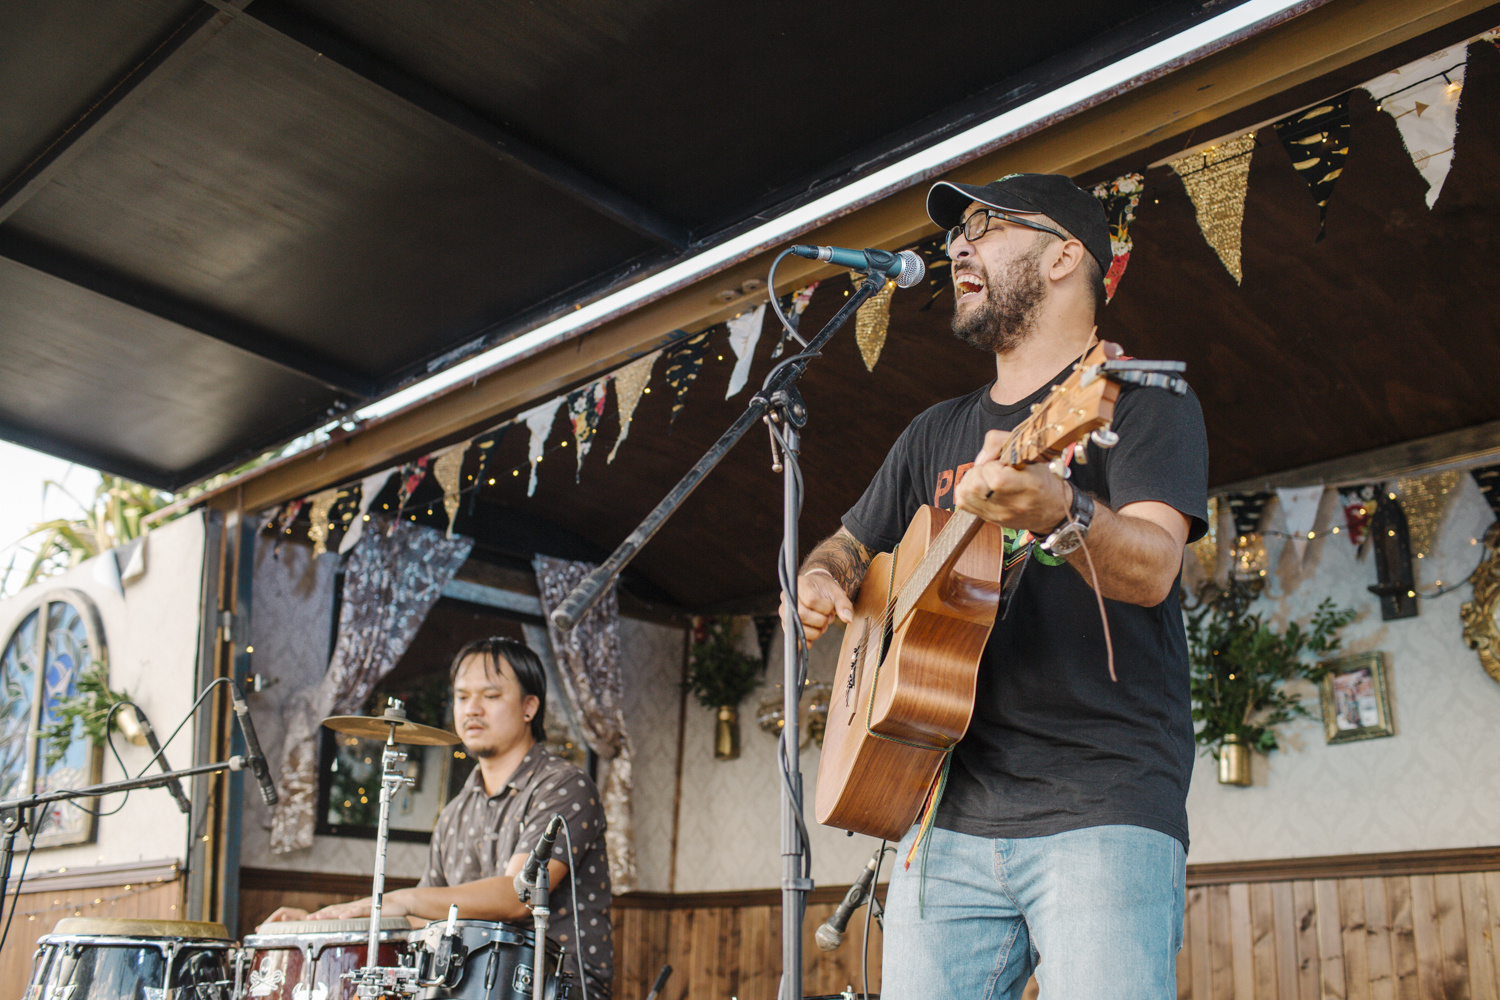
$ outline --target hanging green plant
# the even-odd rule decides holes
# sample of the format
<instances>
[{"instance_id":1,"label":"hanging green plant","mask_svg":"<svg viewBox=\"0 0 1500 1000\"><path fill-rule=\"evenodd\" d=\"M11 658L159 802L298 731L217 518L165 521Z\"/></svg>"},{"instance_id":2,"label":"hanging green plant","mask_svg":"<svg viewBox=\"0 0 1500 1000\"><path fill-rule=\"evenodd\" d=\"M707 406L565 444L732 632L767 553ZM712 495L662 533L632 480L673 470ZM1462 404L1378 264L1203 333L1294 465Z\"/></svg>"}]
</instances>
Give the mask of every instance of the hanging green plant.
<instances>
[{"instance_id":1,"label":"hanging green plant","mask_svg":"<svg viewBox=\"0 0 1500 1000\"><path fill-rule=\"evenodd\" d=\"M71 746L79 723L84 738L95 744L102 744L106 739L111 709L117 704L131 700L128 695L111 690L108 685L108 671L106 665L96 661L78 675L74 683L74 693L58 701L52 709L53 721L39 729L39 734L46 746L44 765L49 768L62 760Z\"/></svg>"},{"instance_id":2,"label":"hanging green plant","mask_svg":"<svg viewBox=\"0 0 1500 1000\"><path fill-rule=\"evenodd\" d=\"M1340 631L1356 617L1353 608L1337 609L1330 598L1319 603L1306 626L1293 621L1280 633L1260 616L1247 612L1248 600L1236 600L1232 593L1186 617L1191 671L1192 718L1201 725L1194 736L1198 745L1209 750L1217 760L1226 741L1266 753L1280 748L1275 726L1313 713L1301 697L1287 689L1288 681L1303 680L1318 684L1329 670L1317 659L1340 649Z\"/></svg>"},{"instance_id":3,"label":"hanging green plant","mask_svg":"<svg viewBox=\"0 0 1500 1000\"><path fill-rule=\"evenodd\" d=\"M692 632L691 658L687 676L688 688L702 705L711 709L737 705L761 683L764 667L763 661L743 651L739 645L744 621L728 615L695 617Z\"/></svg>"}]
</instances>

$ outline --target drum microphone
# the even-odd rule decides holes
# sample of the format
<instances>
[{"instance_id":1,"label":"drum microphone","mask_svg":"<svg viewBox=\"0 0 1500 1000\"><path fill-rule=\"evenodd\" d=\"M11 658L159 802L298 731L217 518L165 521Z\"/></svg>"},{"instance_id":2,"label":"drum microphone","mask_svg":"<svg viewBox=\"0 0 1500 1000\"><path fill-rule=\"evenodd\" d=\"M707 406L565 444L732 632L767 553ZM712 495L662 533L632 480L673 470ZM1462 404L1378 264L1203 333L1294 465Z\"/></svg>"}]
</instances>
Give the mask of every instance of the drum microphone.
<instances>
[{"instance_id":1,"label":"drum microphone","mask_svg":"<svg viewBox=\"0 0 1500 1000\"><path fill-rule=\"evenodd\" d=\"M231 684L231 699L233 708L246 744L245 762L255 777L266 805L275 806L279 800L279 796L272 780L266 760L260 747L246 701L238 684Z\"/></svg>"},{"instance_id":2,"label":"drum microphone","mask_svg":"<svg viewBox=\"0 0 1500 1000\"><path fill-rule=\"evenodd\" d=\"M866 895L871 891L878 863L885 848L883 843L876 851L857 880L850 888L834 913L816 930L815 937L818 949L831 952L841 944L849 920L855 910L864 903Z\"/></svg>"},{"instance_id":3,"label":"drum microphone","mask_svg":"<svg viewBox=\"0 0 1500 1000\"><path fill-rule=\"evenodd\" d=\"M858 271L880 273L895 281L898 287L909 288L921 281L925 273L925 265L920 256L909 250L896 253L875 249L858 250L828 246L795 245L789 249L792 254L806 258L829 262Z\"/></svg>"},{"instance_id":4,"label":"drum microphone","mask_svg":"<svg viewBox=\"0 0 1500 1000\"><path fill-rule=\"evenodd\" d=\"M522 870L514 877L514 885L518 896L524 899L532 889L536 888L539 871L550 857L557 834L564 821L560 814L554 814L537 843L535 848L528 857Z\"/></svg>"},{"instance_id":5,"label":"drum microphone","mask_svg":"<svg viewBox=\"0 0 1500 1000\"><path fill-rule=\"evenodd\" d=\"M132 708L149 747L163 772L170 772L171 768L162 752L162 747L147 717L140 707L131 703ZM191 805L178 778L173 778L166 786L176 801L178 807L184 815L191 815Z\"/></svg>"}]
</instances>

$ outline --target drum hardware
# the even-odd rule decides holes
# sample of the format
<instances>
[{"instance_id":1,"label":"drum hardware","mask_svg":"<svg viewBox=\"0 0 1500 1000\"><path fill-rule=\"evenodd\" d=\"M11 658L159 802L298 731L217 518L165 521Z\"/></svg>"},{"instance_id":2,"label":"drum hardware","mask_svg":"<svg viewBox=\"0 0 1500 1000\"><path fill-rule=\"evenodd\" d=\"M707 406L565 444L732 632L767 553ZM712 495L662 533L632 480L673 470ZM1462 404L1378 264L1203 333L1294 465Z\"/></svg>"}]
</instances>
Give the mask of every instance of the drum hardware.
<instances>
[{"instance_id":1,"label":"drum hardware","mask_svg":"<svg viewBox=\"0 0 1500 1000\"><path fill-rule=\"evenodd\" d=\"M24 1000L69 1000L82 996L134 995L149 1000L163 1000L170 996L195 1000L231 1000L235 992L228 959L236 946L221 923L101 918L64 918L51 933L40 938Z\"/></svg>"}]
</instances>

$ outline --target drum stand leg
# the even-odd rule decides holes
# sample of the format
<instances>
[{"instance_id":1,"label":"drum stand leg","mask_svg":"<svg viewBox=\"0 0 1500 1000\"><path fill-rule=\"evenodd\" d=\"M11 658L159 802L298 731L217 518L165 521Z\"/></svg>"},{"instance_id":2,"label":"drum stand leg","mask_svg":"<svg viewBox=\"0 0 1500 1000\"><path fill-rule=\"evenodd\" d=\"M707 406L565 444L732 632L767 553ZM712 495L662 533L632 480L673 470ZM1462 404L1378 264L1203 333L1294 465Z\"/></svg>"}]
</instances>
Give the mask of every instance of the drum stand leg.
<instances>
[{"instance_id":1,"label":"drum stand leg","mask_svg":"<svg viewBox=\"0 0 1500 1000\"><path fill-rule=\"evenodd\" d=\"M398 766L408 758L406 754L397 750L394 739L395 729L393 725L382 753L382 779L377 833L375 866L372 889L370 923L366 966L361 973L354 974L358 996L367 999L386 995L392 985L399 992L408 992L402 986L411 986L410 992L415 992L415 969L411 970L410 983L398 977L393 983L387 983L384 971L379 965L379 939L388 839L390 806L395 794L410 781Z\"/></svg>"}]
</instances>

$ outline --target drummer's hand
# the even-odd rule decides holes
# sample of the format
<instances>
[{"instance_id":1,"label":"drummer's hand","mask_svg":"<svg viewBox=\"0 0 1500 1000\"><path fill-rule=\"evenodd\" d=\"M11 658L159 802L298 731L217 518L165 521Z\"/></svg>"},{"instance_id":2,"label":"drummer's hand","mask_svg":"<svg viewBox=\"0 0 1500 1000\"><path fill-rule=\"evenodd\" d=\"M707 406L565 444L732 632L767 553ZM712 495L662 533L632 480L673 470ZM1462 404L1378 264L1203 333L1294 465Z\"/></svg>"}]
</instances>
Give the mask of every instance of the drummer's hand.
<instances>
[{"instance_id":1,"label":"drummer's hand","mask_svg":"<svg viewBox=\"0 0 1500 1000\"><path fill-rule=\"evenodd\" d=\"M308 919L319 920L336 920L366 918L370 915L372 908L372 901L368 898L329 905L311 914ZM408 915L409 909L395 892L385 895L381 909L382 915L394 917Z\"/></svg>"},{"instance_id":2,"label":"drummer's hand","mask_svg":"<svg viewBox=\"0 0 1500 1000\"><path fill-rule=\"evenodd\" d=\"M308 911L294 907L280 907L269 916L265 922L300 921L308 919Z\"/></svg>"}]
</instances>

